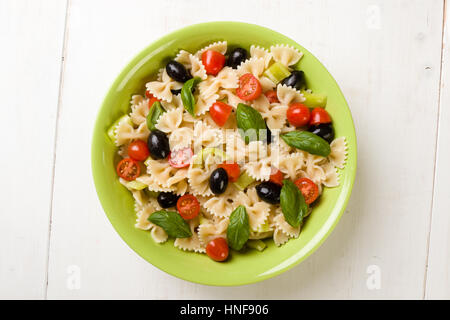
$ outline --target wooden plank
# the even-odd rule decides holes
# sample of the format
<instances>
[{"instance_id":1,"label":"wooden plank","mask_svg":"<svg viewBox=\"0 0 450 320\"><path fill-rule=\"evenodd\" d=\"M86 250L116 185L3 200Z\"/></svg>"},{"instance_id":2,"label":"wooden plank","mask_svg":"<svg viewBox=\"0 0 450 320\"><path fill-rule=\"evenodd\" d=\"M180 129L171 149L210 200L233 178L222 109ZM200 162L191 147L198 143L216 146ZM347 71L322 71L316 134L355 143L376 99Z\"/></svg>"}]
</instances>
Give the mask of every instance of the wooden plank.
<instances>
[{"instance_id":1,"label":"wooden plank","mask_svg":"<svg viewBox=\"0 0 450 320\"><path fill-rule=\"evenodd\" d=\"M64 1L21 1L0 1L0 34L3 44L0 54L0 69L2 73L0 80L1 107L3 123L0 127L0 135L3 139L3 149L0 165L2 169L2 181L1 188L2 200L0 220L0 298L21 298L34 299L43 298L45 294L48 244L49 221L53 168L55 132L63 41L66 5Z\"/></svg>"},{"instance_id":2,"label":"wooden plank","mask_svg":"<svg viewBox=\"0 0 450 320\"><path fill-rule=\"evenodd\" d=\"M276 298L280 299L339 298L421 298L423 293L434 162L442 22L442 1L262 1L246 1L230 0L220 11L212 1L203 0L195 2L179 1L129 1L120 3L105 1L72 1L68 20L69 42L58 139L48 293L48 298L118 298L181 299ZM215 20L233 20L251 22L272 28L291 37L312 51L329 69L341 86L352 109L358 136L359 168L354 192L346 213L334 232L321 248L300 266L280 276L265 282L238 288L219 288L202 286L176 279L158 270L138 257L116 235L99 206L91 179L89 153L92 128L98 108L109 85L126 62L150 42L170 31L189 24ZM381 271L381 286L379 290L367 285L369 275ZM109 14L98 15L107 5ZM66 285L75 279L78 285Z\"/></svg>"},{"instance_id":3,"label":"wooden plank","mask_svg":"<svg viewBox=\"0 0 450 320\"><path fill-rule=\"evenodd\" d=\"M432 222L431 226L430 243L427 278L426 293L426 298L431 299L450 299L450 293L450 199L449 195L450 183L450 151L448 147L450 139L450 49L450 35L449 6L447 2L446 9L443 41L442 72L441 80L440 109L439 123L438 144L436 157L437 159L435 173L435 181Z\"/></svg>"}]
</instances>

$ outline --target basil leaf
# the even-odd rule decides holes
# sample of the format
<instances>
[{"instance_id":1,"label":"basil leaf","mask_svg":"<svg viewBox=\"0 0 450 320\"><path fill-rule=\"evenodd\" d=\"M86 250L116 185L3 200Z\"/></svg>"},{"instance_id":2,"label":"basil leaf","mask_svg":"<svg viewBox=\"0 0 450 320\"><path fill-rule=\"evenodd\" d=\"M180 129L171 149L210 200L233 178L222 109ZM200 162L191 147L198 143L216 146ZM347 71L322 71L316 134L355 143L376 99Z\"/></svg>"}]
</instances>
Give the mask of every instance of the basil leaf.
<instances>
[{"instance_id":1,"label":"basil leaf","mask_svg":"<svg viewBox=\"0 0 450 320\"><path fill-rule=\"evenodd\" d=\"M195 117L195 99L193 93L192 94L193 88L202 80L198 77L195 77L185 82L181 90L181 98L184 106L187 111L194 117Z\"/></svg>"},{"instance_id":2,"label":"basil leaf","mask_svg":"<svg viewBox=\"0 0 450 320\"><path fill-rule=\"evenodd\" d=\"M179 238L187 238L192 236L192 233L188 224L177 212L174 212L162 210L161 211L157 211L151 214L147 220L159 226L164 229L167 234L172 237Z\"/></svg>"},{"instance_id":3,"label":"basil leaf","mask_svg":"<svg viewBox=\"0 0 450 320\"><path fill-rule=\"evenodd\" d=\"M165 111L165 109L164 109L159 101L155 101L151 107L147 116L146 120L148 129L151 131L156 130L155 126L159 118Z\"/></svg>"},{"instance_id":4,"label":"basil leaf","mask_svg":"<svg viewBox=\"0 0 450 320\"><path fill-rule=\"evenodd\" d=\"M227 231L227 238L229 246L235 250L240 250L242 248L249 238L250 232L250 228L249 224L248 215L244 206L240 205L232 212L229 219L229 223Z\"/></svg>"},{"instance_id":5,"label":"basil leaf","mask_svg":"<svg viewBox=\"0 0 450 320\"><path fill-rule=\"evenodd\" d=\"M308 209L307 205L302 194L298 188L292 181L288 180L284 180L283 185L280 196L280 202L283 214L285 219L290 225L294 227L298 227L302 221Z\"/></svg>"},{"instance_id":6,"label":"basil leaf","mask_svg":"<svg viewBox=\"0 0 450 320\"><path fill-rule=\"evenodd\" d=\"M290 146L295 148L300 149L312 154L321 156L326 157L330 154L331 150L330 146L328 142L322 138L308 131L292 131L287 133L280 135L283 140Z\"/></svg>"},{"instance_id":7,"label":"basil leaf","mask_svg":"<svg viewBox=\"0 0 450 320\"><path fill-rule=\"evenodd\" d=\"M255 109L250 106L240 103L239 102L236 112L237 126L242 137L246 143L256 140L262 140L263 136L267 137L267 129L266 124L263 118L259 112ZM260 137L261 131L263 133Z\"/></svg>"}]
</instances>

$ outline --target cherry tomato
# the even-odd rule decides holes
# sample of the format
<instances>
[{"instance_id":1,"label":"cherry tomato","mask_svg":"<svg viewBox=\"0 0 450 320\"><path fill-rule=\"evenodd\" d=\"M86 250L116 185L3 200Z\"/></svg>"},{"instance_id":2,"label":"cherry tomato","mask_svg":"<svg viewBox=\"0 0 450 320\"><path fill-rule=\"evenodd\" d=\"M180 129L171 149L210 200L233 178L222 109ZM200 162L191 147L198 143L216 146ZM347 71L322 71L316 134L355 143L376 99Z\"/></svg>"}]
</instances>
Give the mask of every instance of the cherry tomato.
<instances>
[{"instance_id":1,"label":"cherry tomato","mask_svg":"<svg viewBox=\"0 0 450 320\"><path fill-rule=\"evenodd\" d=\"M256 99L261 95L262 89L261 85L258 79L251 74L252 73L248 73L243 75L239 78L239 86L236 90L236 95L243 100L248 101Z\"/></svg>"},{"instance_id":2,"label":"cherry tomato","mask_svg":"<svg viewBox=\"0 0 450 320\"><path fill-rule=\"evenodd\" d=\"M217 101L210 107L209 111L212 118L217 125L221 127L225 124L229 117L231 113L233 108L229 105L219 101Z\"/></svg>"},{"instance_id":3,"label":"cherry tomato","mask_svg":"<svg viewBox=\"0 0 450 320\"><path fill-rule=\"evenodd\" d=\"M153 96L153 94L152 94L147 90L145 93L146 97L149 98L148 107L151 108L154 102L158 101L162 101L161 100Z\"/></svg>"},{"instance_id":4,"label":"cherry tomato","mask_svg":"<svg viewBox=\"0 0 450 320\"><path fill-rule=\"evenodd\" d=\"M212 240L207 244L206 248L206 252L209 257L214 260L220 262L226 260L228 256L229 252L228 244L227 243L225 239L221 237L219 237Z\"/></svg>"},{"instance_id":5,"label":"cherry tomato","mask_svg":"<svg viewBox=\"0 0 450 320\"><path fill-rule=\"evenodd\" d=\"M182 218L186 220L192 219L198 216L198 215L200 211L200 204L196 197L193 195L189 194L185 194L178 199L177 204L177 209Z\"/></svg>"},{"instance_id":6,"label":"cherry tomato","mask_svg":"<svg viewBox=\"0 0 450 320\"><path fill-rule=\"evenodd\" d=\"M190 161L193 155L193 151L189 146L188 148L182 149L175 151L171 152L169 155L168 161L171 166L175 168L184 168L189 166L190 165Z\"/></svg>"},{"instance_id":7,"label":"cherry tomato","mask_svg":"<svg viewBox=\"0 0 450 320\"><path fill-rule=\"evenodd\" d=\"M140 168L139 163L131 158L125 158L120 161L117 166L117 172L120 177L128 181L131 181L136 179L140 174Z\"/></svg>"},{"instance_id":8,"label":"cherry tomato","mask_svg":"<svg viewBox=\"0 0 450 320\"><path fill-rule=\"evenodd\" d=\"M287 111L287 118L290 124L296 127L299 127L307 125L309 123L311 115L310 116L310 111L308 107L300 103L292 103L289 107Z\"/></svg>"},{"instance_id":9,"label":"cherry tomato","mask_svg":"<svg viewBox=\"0 0 450 320\"><path fill-rule=\"evenodd\" d=\"M229 163L224 163L217 166L220 168L224 168L227 173L229 180L229 182L236 182L240 175L240 168L238 164L236 163L227 164Z\"/></svg>"},{"instance_id":10,"label":"cherry tomato","mask_svg":"<svg viewBox=\"0 0 450 320\"><path fill-rule=\"evenodd\" d=\"M313 202L318 198L319 192L317 185L311 180L307 178L301 178L294 182L295 183L302 193L304 197L307 204L311 204Z\"/></svg>"},{"instance_id":11,"label":"cherry tomato","mask_svg":"<svg viewBox=\"0 0 450 320\"><path fill-rule=\"evenodd\" d=\"M222 54L216 51L212 50L208 50L202 53L202 62L205 67L207 75L208 74L213 75L217 75L224 66L225 65L226 57Z\"/></svg>"},{"instance_id":12,"label":"cherry tomato","mask_svg":"<svg viewBox=\"0 0 450 320\"><path fill-rule=\"evenodd\" d=\"M279 170L275 168L272 168L271 174L270 177L270 181L279 185L283 185L283 181L284 177L283 173Z\"/></svg>"},{"instance_id":13,"label":"cherry tomato","mask_svg":"<svg viewBox=\"0 0 450 320\"><path fill-rule=\"evenodd\" d=\"M264 93L265 95L268 99L270 103L279 103L278 96L277 97L277 92L274 90L269 90Z\"/></svg>"},{"instance_id":14,"label":"cherry tomato","mask_svg":"<svg viewBox=\"0 0 450 320\"><path fill-rule=\"evenodd\" d=\"M315 125L325 123L330 123L332 122L331 118L326 110L322 108L318 107L312 110L309 124L311 125Z\"/></svg>"},{"instance_id":15,"label":"cherry tomato","mask_svg":"<svg viewBox=\"0 0 450 320\"><path fill-rule=\"evenodd\" d=\"M141 140L134 140L128 147L128 155L133 159L138 161L142 161L146 160L149 156L150 155L147 143Z\"/></svg>"}]
</instances>

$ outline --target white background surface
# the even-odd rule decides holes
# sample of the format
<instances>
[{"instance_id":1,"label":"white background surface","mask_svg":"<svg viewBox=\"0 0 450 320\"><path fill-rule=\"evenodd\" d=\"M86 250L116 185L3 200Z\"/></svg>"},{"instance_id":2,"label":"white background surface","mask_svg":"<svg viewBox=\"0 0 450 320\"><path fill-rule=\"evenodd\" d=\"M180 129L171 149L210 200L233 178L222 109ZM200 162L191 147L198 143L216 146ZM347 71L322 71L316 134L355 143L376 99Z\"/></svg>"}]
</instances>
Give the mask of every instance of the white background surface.
<instances>
[{"instance_id":1,"label":"white background surface","mask_svg":"<svg viewBox=\"0 0 450 320\"><path fill-rule=\"evenodd\" d=\"M256 1L228 0L223 7L223 2L207 0L192 1L174 0L164 1L0 0L0 33L3 45L0 51L1 135L3 143L0 164L2 169L0 231L0 298L66 299L77 298L216 299L312 299L316 298L363 299L416 299L450 299L450 75L449 30L446 26L445 0L389 0L319 1L281 0ZM225 288L203 286L177 279L157 269L139 257L116 234L103 212L96 195L91 176L90 147L93 124L104 95L115 77L131 58L151 42L171 31L190 24L216 20L233 20L254 23L274 29L292 38L315 54L335 77L348 101L355 121L358 140L358 171L354 190L346 212L330 237L316 252L299 266L275 278L253 285ZM381 288L372 290L367 286L368 268L373 265L381 272ZM79 288L70 285L73 274L80 275Z\"/></svg>"}]
</instances>

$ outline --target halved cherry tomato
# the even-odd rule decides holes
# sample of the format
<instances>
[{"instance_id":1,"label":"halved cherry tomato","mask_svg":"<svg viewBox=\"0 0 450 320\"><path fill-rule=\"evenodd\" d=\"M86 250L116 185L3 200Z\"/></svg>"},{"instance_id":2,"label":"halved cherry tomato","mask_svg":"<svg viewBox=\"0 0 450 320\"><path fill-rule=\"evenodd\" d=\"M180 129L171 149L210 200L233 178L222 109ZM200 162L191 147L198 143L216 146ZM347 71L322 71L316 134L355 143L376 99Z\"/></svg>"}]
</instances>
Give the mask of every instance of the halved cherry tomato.
<instances>
[{"instance_id":1,"label":"halved cherry tomato","mask_svg":"<svg viewBox=\"0 0 450 320\"><path fill-rule=\"evenodd\" d=\"M283 176L283 174L279 169L275 168L272 167L272 169L270 177L270 181L275 183L279 185L283 185L284 174Z\"/></svg>"},{"instance_id":2,"label":"halved cherry tomato","mask_svg":"<svg viewBox=\"0 0 450 320\"><path fill-rule=\"evenodd\" d=\"M310 116L310 111L308 107L300 103L292 103L289 107L287 111L287 118L290 124L296 127L299 127L307 125L309 123L311 115Z\"/></svg>"},{"instance_id":3,"label":"halved cherry tomato","mask_svg":"<svg viewBox=\"0 0 450 320\"><path fill-rule=\"evenodd\" d=\"M224 168L227 173L229 181L230 182L236 182L240 175L240 168L238 164L234 163L228 164L230 163L224 163L217 166L220 168Z\"/></svg>"},{"instance_id":4,"label":"halved cherry tomato","mask_svg":"<svg viewBox=\"0 0 450 320\"><path fill-rule=\"evenodd\" d=\"M229 248L227 243L225 239L221 237L219 237L212 240L207 244L206 248L206 252L209 257L214 260L220 262L226 260L228 256L229 252Z\"/></svg>"},{"instance_id":5,"label":"halved cherry tomato","mask_svg":"<svg viewBox=\"0 0 450 320\"><path fill-rule=\"evenodd\" d=\"M225 65L226 57L222 54L216 51L212 50L208 50L202 53L202 62L205 67L206 73L212 75L217 75L224 66Z\"/></svg>"},{"instance_id":6,"label":"halved cherry tomato","mask_svg":"<svg viewBox=\"0 0 450 320\"><path fill-rule=\"evenodd\" d=\"M146 160L149 156L150 155L147 143L141 140L134 140L128 147L128 155L133 159L138 161L142 161Z\"/></svg>"},{"instance_id":7,"label":"halved cherry tomato","mask_svg":"<svg viewBox=\"0 0 450 320\"><path fill-rule=\"evenodd\" d=\"M278 96L277 97L277 92L274 90L268 90L270 91L266 91L264 94L268 99L270 103L279 103Z\"/></svg>"},{"instance_id":8,"label":"halved cherry tomato","mask_svg":"<svg viewBox=\"0 0 450 320\"><path fill-rule=\"evenodd\" d=\"M161 100L153 96L153 94L152 94L147 90L145 93L146 97L149 98L148 107L151 108L154 102L158 101L162 101Z\"/></svg>"},{"instance_id":9,"label":"halved cherry tomato","mask_svg":"<svg viewBox=\"0 0 450 320\"><path fill-rule=\"evenodd\" d=\"M188 148L182 149L175 151L171 152L169 155L168 161L171 166L175 168L184 168L189 166L190 165L190 161L193 155L193 151L189 146Z\"/></svg>"},{"instance_id":10,"label":"halved cherry tomato","mask_svg":"<svg viewBox=\"0 0 450 320\"><path fill-rule=\"evenodd\" d=\"M303 195L307 204L310 204L316 200L319 194L319 191L317 185L311 180L307 178L301 178L296 181L295 182L296 186L299 188Z\"/></svg>"},{"instance_id":11,"label":"halved cherry tomato","mask_svg":"<svg viewBox=\"0 0 450 320\"><path fill-rule=\"evenodd\" d=\"M121 160L118 164L116 169L119 176L124 179L128 181L131 181L136 179L140 174L140 168L139 163L131 158L126 158Z\"/></svg>"},{"instance_id":12,"label":"halved cherry tomato","mask_svg":"<svg viewBox=\"0 0 450 320\"><path fill-rule=\"evenodd\" d=\"M178 199L177 204L177 209L182 218L186 220L192 219L198 216L198 215L200 211L200 204L196 197L193 195L189 194L185 194Z\"/></svg>"},{"instance_id":13,"label":"halved cherry tomato","mask_svg":"<svg viewBox=\"0 0 450 320\"><path fill-rule=\"evenodd\" d=\"M331 118L326 110L322 108L318 107L316 108L314 108L311 112L311 116L309 124L311 125L315 125L325 123L330 123L332 122Z\"/></svg>"},{"instance_id":14,"label":"halved cherry tomato","mask_svg":"<svg viewBox=\"0 0 450 320\"><path fill-rule=\"evenodd\" d=\"M258 79L251 74L252 73L248 73L243 75L239 78L239 86L236 90L236 95L243 100L248 101L256 99L261 95L262 89L261 85Z\"/></svg>"},{"instance_id":15,"label":"halved cherry tomato","mask_svg":"<svg viewBox=\"0 0 450 320\"><path fill-rule=\"evenodd\" d=\"M209 111L212 118L217 125L221 127L225 124L229 117L231 113L233 108L229 105L219 101L217 101L210 107Z\"/></svg>"}]
</instances>

